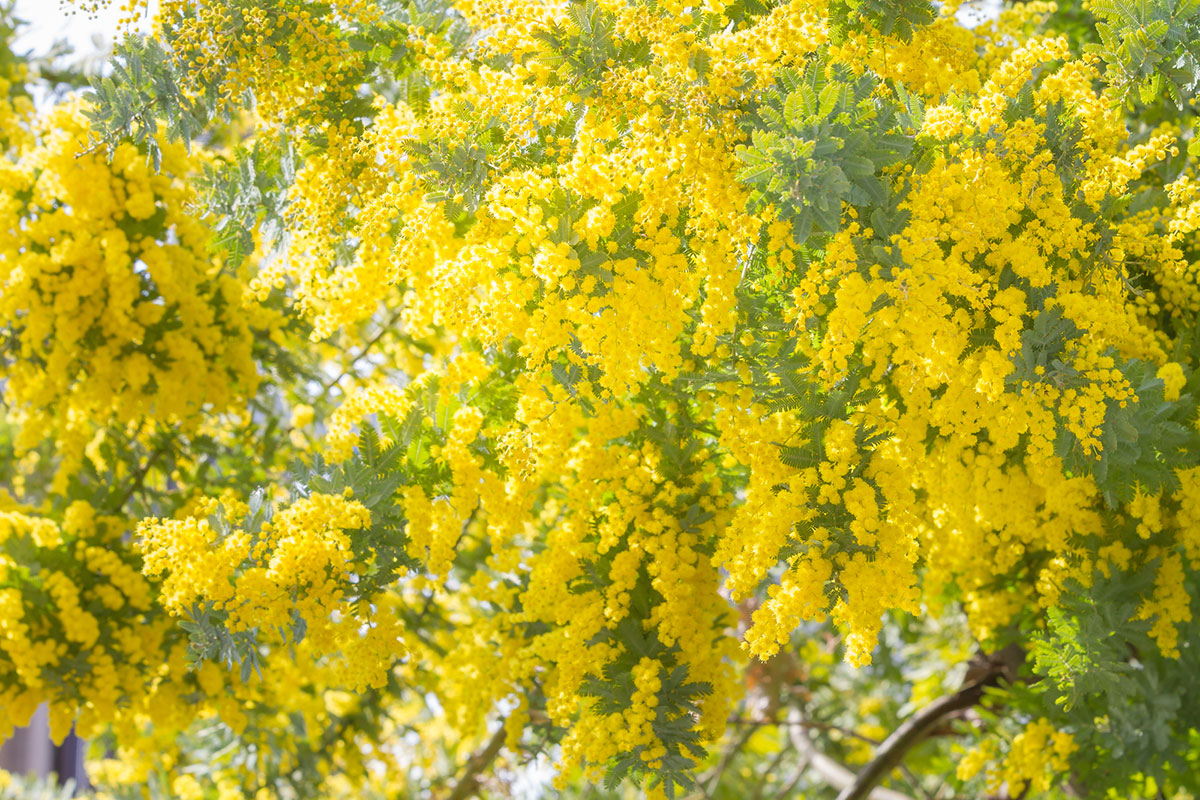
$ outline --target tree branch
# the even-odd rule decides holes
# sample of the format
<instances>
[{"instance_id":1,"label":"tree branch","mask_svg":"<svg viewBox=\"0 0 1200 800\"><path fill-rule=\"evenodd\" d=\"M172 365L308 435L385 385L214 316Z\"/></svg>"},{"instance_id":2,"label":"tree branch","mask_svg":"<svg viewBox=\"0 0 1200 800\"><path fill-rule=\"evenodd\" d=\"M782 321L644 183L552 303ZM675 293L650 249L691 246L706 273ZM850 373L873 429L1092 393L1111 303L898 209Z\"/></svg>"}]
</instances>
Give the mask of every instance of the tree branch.
<instances>
[{"instance_id":1,"label":"tree branch","mask_svg":"<svg viewBox=\"0 0 1200 800\"><path fill-rule=\"evenodd\" d=\"M447 800L465 800L475 794L479 783L479 777L490 765L495 759L504 745L506 738L506 729L502 723L484 749L476 752L469 758L462 776Z\"/></svg>"},{"instance_id":2,"label":"tree branch","mask_svg":"<svg viewBox=\"0 0 1200 800\"><path fill-rule=\"evenodd\" d=\"M777 793L773 795L773 800L783 800L789 796L799 782L809 765L807 758L802 755L799 762L788 781L783 785Z\"/></svg>"},{"instance_id":3,"label":"tree branch","mask_svg":"<svg viewBox=\"0 0 1200 800\"><path fill-rule=\"evenodd\" d=\"M768 764L763 774L764 779L756 782L753 793L749 800L760 800L763 792L767 785L767 782L788 754L789 750L781 745L778 751ZM793 772L793 777L784 787L783 793L775 795L784 797L786 792L791 790L799 779L797 774ZM803 759L800 768L801 774L804 767Z\"/></svg>"},{"instance_id":4,"label":"tree branch","mask_svg":"<svg viewBox=\"0 0 1200 800\"><path fill-rule=\"evenodd\" d=\"M817 749L809 735L798 710L793 708L789 713L788 734L793 745L807 760L809 765L833 788L843 790L855 783L855 774L842 764ZM870 800L914 800L907 795L885 788L877 787L868 790L868 794L862 795Z\"/></svg>"},{"instance_id":5,"label":"tree branch","mask_svg":"<svg viewBox=\"0 0 1200 800\"><path fill-rule=\"evenodd\" d=\"M356 371L358 363L368 355L387 333L394 331L394 326L401 318L403 312L396 312L385 322L381 324L380 328L372 338L362 345L359 351L335 378L324 383L321 388L321 395L326 394L344 378Z\"/></svg>"},{"instance_id":6,"label":"tree branch","mask_svg":"<svg viewBox=\"0 0 1200 800\"><path fill-rule=\"evenodd\" d=\"M926 706L903 722L879 747L874 757L848 786L844 787L836 800L864 800L871 794L871 790L898 765L909 750L922 740L950 714L976 705L982 697L983 684L974 684L950 695L944 696Z\"/></svg>"},{"instance_id":7,"label":"tree branch","mask_svg":"<svg viewBox=\"0 0 1200 800\"><path fill-rule=\"evenodd\" d=\"M796 725L809 729L838 733L845 737L859 740L874 747L880 744L879 740L866 736L846 727L812 720L800 719L794 719L780 720L772 718L756 719L748 719L732 717L728 721L728 725L749 726L783 726Z\"/></svg>"},{"instance_id":8,"label":"tree branch","mask_svg":"<svg viewBox=\"0 0 1200 800\"><path fill-rule=\"evenodd\" d=\"M874 789L903 759L908 752L954 713L977 705L982 698L985 687L994 683L1002 676L1012 681L1017 666L1023 661L1024 652L1019 646L1009 646L995 654L975 658L969 668L966 684L955 693L939 698L905 720L877 749L874 757L849 784L842 788L836 800L864 800L875 797Z\"/></svg>"},{"instance_id":9,"label":"tree branch","mask_svg":"<svg viewBox=\"0 0 1200 800\"><path fill-rule=\"evenodd\" d=\"M708 775L701 778L698 783L703 786L704 796L711 796L719 783L723 773L737 753L743 748L755 732L755 728L747 728L742 734L732 741L728 747L724 750L717 764Z\"/></svg>"},{"instance_id":10,"label":"tree branch","mask_svg":"<svg viewBox=\"0 0 1200 800\"><path fill-rule=\"evenodd\" d=\"M157 447L150 455L147 460L131 478L130 486L119 498L115 503L114 512L119 513L134 494L142 490L146 478L158 459L165 454L172 440L168 440Z\"/></svg>"}]
</instances>

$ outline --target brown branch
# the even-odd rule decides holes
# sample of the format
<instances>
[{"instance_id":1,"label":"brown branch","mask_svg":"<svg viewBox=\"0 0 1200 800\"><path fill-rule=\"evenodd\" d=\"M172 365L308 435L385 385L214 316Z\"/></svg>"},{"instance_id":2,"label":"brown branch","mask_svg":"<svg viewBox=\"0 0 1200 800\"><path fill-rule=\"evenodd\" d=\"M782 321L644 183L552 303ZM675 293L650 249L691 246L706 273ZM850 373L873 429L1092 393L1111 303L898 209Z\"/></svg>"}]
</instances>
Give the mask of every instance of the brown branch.
<instances>
[{"instance_id":1,"label":"brown branch","mask_svg":"<svg viewBox=\"0 0 1200 800\"><path fill-rule=\"evenodd\" d=\"M788 717L788 721L793 722L787 728L787 736L792 740L792 744L825 781L835 789L844 789L854 783L854 774L843 764L821 752L809 737L809 733L798 710L793 708ZM907 795L880 787L873 790L867 795L872 800L913 800Z\"/></svg>"},{"instance_id":2,"label":"brown branch","mask_svg":"<svg viewBox=\"0 0 1200 800\"><path fill-rule=\"evenodd\" d=\"M955 693L939 698L905 720L878 748L873 758L849 784L842 788L836 800L864 800L875 797L873 790L903 759L908 752L945 722L951 715L976 705L981 701L986 686L994 684L1001 676L1011 681L1017 668L1025 655L1020 647L1010 646L995 654L974 659L968 670L966 684Z\"/></svg>"},{"instance_id":3,"label":"brown branch","mask_svg":"<svg viewBox=\"0 0 1200 800\"><path fill-rule=\"evenodd\" d=\"M449 796L447 800L465 800L476 793L479 783L479 777L493 762L505 744L506 736L506 728L502 723L496 732L483 750L478 751L469 758L462 776Z\"/></svg>"},{"instance_id":4,"label":"brown branch","mask_svg":"<svg viewBox=\"0 0 1200 800\"><path fill-rule=\"evenodd\" d=\"M943 697L926 706L903 722L880 746L874 757L855 778L853 782L839 793L837 800L865 800L873 788L899 764L910 749L925 738L951 714L976 705L983 696L983 684L975 684Z\"/></svg>"},{"instance_id":5,"label":"brown branch","mask_svg":"<svg viewBox=\"0 0 1200 800\"><path fill-rule=\"evenodd\" d=\"M778 792L773 795L773 800L782 800L790 795L803 776L809 765L807 759L802 755L799 763L796 767L788 781L782 786Z\"/></svg>"},{"instance_id":6,"label":"brown branch","mask_svg":"<svg viewBox=\"0 0 1200 800\"><path fill-rule=\"evenodd\" d=\"M806 758L809 765L833 788L842 790L854 784L856 778L853 772L839 762L817 749L809 735L798 710L794 709L789 714L788 734L793 746ZM869 788L863 797L872 800L914 800L907 795L881 787Z\"/></svg>"}]
</instances>

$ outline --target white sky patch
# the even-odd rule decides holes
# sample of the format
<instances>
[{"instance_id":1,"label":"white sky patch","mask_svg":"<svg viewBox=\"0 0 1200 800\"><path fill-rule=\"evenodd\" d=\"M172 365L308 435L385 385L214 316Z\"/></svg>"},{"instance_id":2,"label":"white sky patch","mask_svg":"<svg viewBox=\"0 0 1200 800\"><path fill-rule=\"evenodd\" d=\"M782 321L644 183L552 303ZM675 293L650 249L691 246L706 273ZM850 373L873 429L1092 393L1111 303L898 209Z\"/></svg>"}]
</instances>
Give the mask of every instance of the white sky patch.
<instances>
[{"instance_id":1,"label":"white sky patch","mask_svg":"<svg viewBox=\"0 0 1200 800\"><path fill-rule=\"evenodd\" d=\"M65 0L16 0L15 9L16 17L26 23L20 28L15 48L18 52L31 51L36 55L46 54L57 43L65 41L73 50L72 61L93 59L107 53L118 34L119 24L122 14L119 0L115 0L106 8L94 13L84 12ZM147 18L141 27L148 29L150 23Z\"/></svg>"},{"instance_id":2,"label":"white sky patch","mask_svg":"<svg viewBox=\"0 0 1200 800\"><path fill-rule=\"evenodd\" d=\"M57 42L64 41L71 46L77 56L86 56L99 49L105 49L115 34L120 14L115 5L95 15L74 11L60 0L17 0L15 8L16 17L27 24L20 27L16 47L18 51L29 50L36 54L47 53Z\"/></svg>"}]
</instances>

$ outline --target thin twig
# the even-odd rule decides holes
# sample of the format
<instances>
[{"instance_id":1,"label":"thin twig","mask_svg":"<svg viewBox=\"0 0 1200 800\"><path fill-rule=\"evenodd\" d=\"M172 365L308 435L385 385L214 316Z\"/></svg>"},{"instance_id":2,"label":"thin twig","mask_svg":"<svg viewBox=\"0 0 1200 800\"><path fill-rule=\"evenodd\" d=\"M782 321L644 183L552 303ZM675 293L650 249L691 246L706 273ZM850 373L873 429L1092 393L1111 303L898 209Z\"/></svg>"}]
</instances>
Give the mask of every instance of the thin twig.
<instances>
[{"instance_id":1,"label":"thin twig","mask_svg":"<svg viewBox=\"0 0 1200 800\"><path fill-rule=\"evenodd\" d=\"M738 718L730 718L727 723L733 725L762 726L783 726L797 725L805 728L830 732L835 732L847 737L852 738L873 746L878 746L880 741L871 737L866 736L846 727L811 720L797 719L799 720L788 719L784 720L766 719L761 720Z\"/></svg>"},{"instance_id":2,"label":"thin twig","mask_svg":"<svg viewBox=\"0 0 1200 800\"><path fill-rule=\"evenodd\" d=\"M924 788L921 784L918 777L904 764L900 764L899 768L912 787L921 793L925 800L933 800L933 794Z\"/></svg>"},{"instance_id":3,"label":"thin twig","mask_svg":"<svg viewBox=\"0 0 1200 800\"><path fill-rule=\"evenodd\" d=\"M759 800L766 785L768 780L788 752L787 748L780 746L779 750L768 764L764 771L762 779L757 782L750 800Z\"/></svg>"},{"instance_id":4,"label":"thin twig","mask_svg":"<svg viewBox=\"0 0 1200 800\"><path fill-rule=\"evenodd\" d=\"M709 774L700 781L704 787L704 796L711 796L719 782L722 775L732 759L745 745L755 733L754 728L747 728L723 751L718 762Z\"/></svg>"},{"instance_id":5,"label":"thin twig","mask_svg":"<svg viewBox=\"0 0 1200 800\"><path fill-rule=\"evenodd\" d=\"M805 754L801 754L799 762L790 779L780 789L777 793L773 796L774 800L782 800L790 795L803 776L809 765L809 760Z\"/></svg>"},{"instance_id":6,"label":"thin twig","mask_svg":"<svg viewBox=\"0 0 1200 800\"><path fill-rule=\"evenodd\" d=\"M353 371L359 363L385 335L393 330L393 326L402 317L402 312L395 312L386 322L382 323L379 331L361 347L359 353L351 359L339 375L322 385L321 394L325 394Z\"/></svg>"},{"instance_id":7,"label":"thin twig","mask_svg":"<svg viewBox=\"0 0 1200 800\"><path fill-rule=\"evenodd\" d=\"M163 443L151 454L145 463L133 477L131 483L127 490L119 499L113 508L114 512L119 512L134 494L140 491L149 472L156 462L168 450L168 443Z\"/></svg>"},{"instance_id":8,"label":"thin twig","mask_svg":"<svg viewBox=\"0 0 1200 800\"><path fill-rule=\"evenodd\" d=\"M869 762L850 784L839 793L837 800L865 800L873 788L897 766L908 752L949 716L954 713L976 705L983 696L983 683L976 683L949 695L939 698L905 720L878 748L873 759Z\"/></svg>"}]
</instances>

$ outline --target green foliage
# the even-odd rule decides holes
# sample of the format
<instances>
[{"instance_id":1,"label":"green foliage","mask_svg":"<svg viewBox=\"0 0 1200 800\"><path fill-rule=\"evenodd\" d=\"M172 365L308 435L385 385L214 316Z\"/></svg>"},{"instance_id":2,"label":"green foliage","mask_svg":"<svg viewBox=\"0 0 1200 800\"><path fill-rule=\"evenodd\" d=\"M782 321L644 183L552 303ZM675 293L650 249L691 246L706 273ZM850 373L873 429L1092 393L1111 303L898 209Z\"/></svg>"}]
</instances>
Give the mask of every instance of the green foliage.
<instances>
[{"instance_id":1,"label":"green foliage","mask_svg":"<svg viewBox=\"0 0 1200 800\"><path fill-rule=\"evenodd\" d=\"M190 667L197 668L204 663L211 661L229 668L239 667L241 681L245 682L255 673L262 679L261 656L256 631L229 632L222 615L214 615L212 603L193 606L189 613L189 618L179 623L180 628L188 634L189 642L186 658ZM295 641L303 639L303 624L300 620L287 636Z\"/></svg>"},{"instance_id":2,"label":"green foliage","mask_svg":"<svg viewBox=\"0 0 1200 800\"><path fill-rule=\"evenodd\" d=\"M1165 96L1181 109L1200 92L1200 2L1196 0L1092 0L1091 9L1097 20L1095 27L1100 42L1088 45L1085 49L1100 56L1107 65L1106 78L1122 100L1147 104Z\"/></svg>"},{"instance_id":3,"label":"green foliage","mask_svg":"<svg viewBox=\"0 0 1200 800\"><path fill-rule=\"evenodd\" d=\"M764 90L757 106L744 123L751 137L751 145L739 147L737 153L746 166L738 176L739 181L754 189L751 206L762 208L773 204L791 225L795 242L802 245L815 230L826 235L839 229L843 202L860 207L885 204L888 198L887 180L879 175L881 170L909 154L912 139L894 132L896 113L876 96L877 81L868 74L855 77L847 67L817 55L800 71L786 69L773 86Z\"/></svg>"},{"instance_id":4,"label":"green foliage","mask_svg":"<svg viewBox=\"0 0 1200 800\"><path fill-rule=\"evenodd\" d=\"M380 424L386 436L385 441L371 424L363 424L354 456L345 463L329 466L317 455L308 467L298 465L293 471L293 494L300 497L314 491L338 495L346 489L371 512L371 527L365 530L351 532L351 543L356 563L368 565L366 572L356 576L353 592L361 601L367 601L383 588L394 583L401 572L415 566L415 561L406 553L407 537L404 533L404 520L395 501L397 490L406 485L430 483L440 477L419 466L422 446L427 446L431 432L428 428L428 410L422 406L412 410L404 420L381 419Z\"/></svg>"},{"instance_id":5,"label":"green foliage","mask_svg":"<svg viewBox=\"0 0 1200 800\"><path fill-rule=\"evenodd\" d=\"M170 53L158 38L131 36L122 41L115 50L111 60L112 74L93 78L86 114L99 137L98 146L105 146L110 154L119 141L128 139L145 148L156 171L161 167L163 141L179 140L189 144L204 132L213 120L213 113L220 86L210 85L206 97L190 97L181 88L179 75Z\"/></svg>"},{"instance_id":6,"label":"green foliage","mask_svg":"<svg viewBox=\"0 0 1200 800\"><path fill-rule=\"evenodd\" d=\"M431 438L439 435L431 424L437 385L430 386L402 421L383 417L379 421L383 436L373 425L363 424L353 457L343 463L327 464L319 454L293 467L290 487L293 501L315 492L337 495L347 491L371 512L370 528L348 531L356 572L341 588L344 596L352 602L367 604L381 591L418 564L406 550L405 520L395 500L399 488L406 485L436 484L446 478L440 469L421 457L423 448L428 450ZM259 628L231 632L227 626L229 613L208 602L191 609L190 619L180 624L190 637L188 660L194 667L208 660L239 667L244 680L258 670L264 646ZM250 495L247 514L242 520L229 520L222 508L208 519L219 540L239 528L250 536L252 545L259 541L263 525L271 520L275 509L261 487ZM277 631L283 643L298 643L306 637L306 620L294 614L291 624Z\"/></svg>"},{"instance_id":7,"label":"green foliage","mask_svg":"<svg viewBox=\"0 0 1200 800\"><path fill-rule=\"evenodd\" d=\"M1173 401L1164 400L1162 380L1156 377L1152 365L1131 359L1120 366L1121 373L1135 390L1137 402L1108 401L1098 457L1085 457L1074 435L1064 428L1060 429L1056 449L1070 469L1090 471L1100 488L1109 507L1130 501L1138 489L1150 492L1175 489L1177 482L1174 471L1200 463L1200 436L1192 423L1197 413L1195 399L1186 393Z\"/></svg>"},{"instance_id":8,"label":"green foliage","mask_svg":"<svg viewBox=\"0 0 1200 800\"><path fill-rule=\"evenodd\" d=\"M835 29L852 28L866 20L883 35L894 35L905 41L911 40L915 29L932 22L935 16L935 5L928 0L841 0L831 5L830 16Z\"/></svg>"},{"instance_id":9,"label":"green foliage","mask_svg":"<svg viewBox=\"0 0 1200 800\"><path fill-rule=\"evenodd\" d=\"M182 80L199 69L201 57L207 66L222 70L229 66L202 52L178 52L179 32L168 28L158 37L127 36L117 44L111 57L112 73L92 78L87 113L97 138L96 146L112 150L121 140L131 140L144 148L157 171L161 162L161 148L166 141L181 141L188 144L232 124L238 111L256 105L252 86L237 98L228 98L224 79L206 81L199 91ZM380 95L406 101L417 110L427 108L431 89L406 44L410 29L442 31L446 41L457 47L465 46L470 33L453 14L447 0L400 0L380 4L385 12L374 25L343 26L340 30L350 50L368 55L361 70L342 75L338 84L328 86L303 111L292 134L316 148L326 143L325 129L347 119L358 126L376 114L371 98L356 89L369 83ZM277 26L268 44L286 53L288 45L286 26ZM252 4L236 4L232 18L235 29L247 25L246 10L256 7ZM306 13L333 14L332 6L315 6ZM235 198L241 205L253 202L254 198L249 194ZM285 148L290 159L295 142ZM260 182L254 178L244 187ZM350 96L348 102L336 98Z\"/></svg>"},{"instance_id":10,"label":"green foliage","mask_svg":"<svg viewBox=\"0 0 1200 800\"><path fill-rule=\"evenodd\" d=\"M1132 784L1158 785L1168 798L1178 791L1200 792L1200 777L1194 752L1177 744L1200 724L1200 690L1190 678L1200 666L1194 637L1200 629L1193 621L1180 628L1181 656L1177 659L1164 657L1148 635L1149 621L1137 619L1142 600L1152 589L1158 564L1153 561L1135 573L1114 573L1109 579L1098 575L1094 586L1067 585L1062 604L1048 613L1046 630L1030 637L1030 653L1035 671L1047 679L1011 690L1013 702L1041 704L1045 714L1057 718L1056 724L1073 730L1082 747L1073 762L1080 775L1087 775L1086 796L1106 796L1105 791L1127 791Z\"/></svg>"},{"instance_id":11,"label":"green foliage","mask_svg":"<svg viewBox=\"0 0 1200 800\"><path fill-rule=\"evenodd\" d=\"M464 221L479 205L487 185L486 176L494 166L490 161L501 143L498 126L488 125L475 134L472 141L460 142L441 140L429 142L411 142L407 148L418 171L435 190L426 194L427 203L445 203L447 217L457 222Z\"/></svg>"},{"instance_id":12,"label":"green foliage","mask_svg":"<svg viewBox=\"0 0 1200 800\"><path fill-rule=\"evenodd\" d=\"M614 34L614 16L600 7L595 0L579 3L571 3L567 9L568 23L538 34L538 38L547 44L556 56L547 62L567 68L571 87L583 97L589 97L600 91L606 73L612 64L619 64L623 67L633 67L648 62L649 48L645 41L637 42L624 41Z\"/></svg>"},{"instance_id":13,"label":"green foliage","mask_svg":"<svg viewBox=\"0 0 1200 800\"><path fill-rule=\"evenodd\" d=\"M1034 383L1044 379L1063 386L1071 379L1078 379L1078 375L1065 361L1069 344L1084 334L1069 320L1064 318L1060 309L1052 307L1039 312L1034 316L1032 324L1021 332L1021 348L1013 357L1014 368L1006 380L1013 387Z\"/></svg>"},{"instance_id":14,"label":"green foliage","mask_svg":"<svg viewBox=\"0 0 1200 800\"><path fill-rule=\"evenodd\" d=\"M283 137L276 141L255 139L249 147L238 146L229 160L204 164L204 175L199 184L205 196L201 207L212 221L211 228L214 234L213 246L227 255L227 265L232 268L240 267L254 250L256 230L267 249L283 243L288 188L294 181L297 157L292 143Z\"/></svg>"},{"instance_id":15,"label":"green foliage","mask_svg":"<svg viewBox=\"0 0 1200 800\"><path fill-rule=\"evenodd\" d=\"M12 777L7 785L0 784L0 800L69 800L77 795L78 787L74 779L68 779L60 784L55 776L42 777L34 774Z\"/></svg>"},{"instance_id":16,"label":"green foliage","mask_svg":"<svg viewBox=\"0 0 1200 800\"><path fill-rule=\"evenodd\" d=\"M1190 423L1196 413L1195 399L1188 393L1171 402L1164 399L1162 379L1157 378L1151 365L1130 359L1117 367L1135 392L1134 401L1105 400L1106 413L1099 438L1099 451L1094 453L1060 420L1055 448L1069 471L1093 475L1110 509L1132 499L1138 487L1152 493L1176 485L1175 470L1200 463L1200 435ZM1060 392L1084 391L1093 381L1073 366L1072 349L1082 343L1086 335L1052 306L1037 313L1021 335L1021 349L1013 357L1014 369L1005 380L1014 390L1023 391L1047 383Z\"/></svg>"},{"instance_id":17,"label":"green foliage","mask_svg":"<svg viewBox=\"0 0 1200 800\"><path fill-rule=\"evenodd\" d=\"M1031 656L1036 670L1052 679L1056 686L1055 704L1070 713L1081 703L1092 704L1093 713L1110 705L1120 707L1129 693L1128 683L1136 668L1130 661L1130 643L1135 640L1144 647L1153 647L1146 633L1149 624L1131 622L1137 611L1137 603L1126 600L1118 605L1098 604L1083 587L1071 586L1070 606L1051 608L1047 613L1046 632L1032 636ZM1142 588L1149 589L1153 582L1153 569L1145 569L1139 577Z\"/></svg>"},{"instance_id":18,"label":"green foliage","mask_svg":"<svg viewBox=\"0 0 1200 800\"><path fill-rule=\"evenodd\" d=\"M661 663L664 667L651 726L667 751L659 768L649 770L643 758L644 745L622 754L609 768L605 782L607 788L612 789L631 776L638 776L650 787L661 784L668 797L674 797L678 786L686 790L694 788L693 769L706 752L693 725L693 715L700 714L699 699L713 692L709 684L689 681L686 666L675 661L679 646L664 647L652 630L645 632L639 615L624 618L614 630L606 628L596 638L595 643L606 641L618 642L623 646L622 655L605 667L604 674L590 677L581 694L594 698L604 713L618 713L632 706L635 690L633 669L642 658L651 658ZM634 592L635 600L648 598L648 586ZM648 583L644 576L641 583Z\"/></svg>"}]
</instances>

